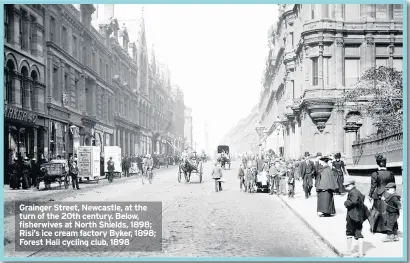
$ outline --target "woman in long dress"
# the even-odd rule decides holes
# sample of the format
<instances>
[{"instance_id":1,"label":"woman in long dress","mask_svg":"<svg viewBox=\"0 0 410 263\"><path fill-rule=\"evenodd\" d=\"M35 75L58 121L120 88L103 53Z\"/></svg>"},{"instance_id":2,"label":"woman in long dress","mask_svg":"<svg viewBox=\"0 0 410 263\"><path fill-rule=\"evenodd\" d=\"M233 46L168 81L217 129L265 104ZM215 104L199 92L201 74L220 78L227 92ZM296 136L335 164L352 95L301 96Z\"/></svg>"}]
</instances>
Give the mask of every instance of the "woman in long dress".
<instances>
[{"instance_id":1,"label":"woman in long dress","mask_svg":"<svg viewBox=\"0 0 410 263\"><path fill-rule=\"evenodd\" d=\"M344 181L344 174L346 174L346 171L344 162L341 159L340 161L341 155L340 153L336 153L334 156L334 157L336 160L332 162L333 167L335 171L336 181L337 179L338 189L337 194L341 194L344 193L344 189L343 185Z\"/></svg>"},{"instance_id":2,"label":"woman in long dress","mask_svg":"<svg viewBox=\"0 0 410 263\"><path fill-rule=\"evenodd\" d=\"M378 171L372 173L371 178L371 185L369 194L369 198L373 200L373 205L371 214L370 219L371 231L374 233L382 233L386 231L386 221L382 215L386 210L386 204L381 198L386 188L385 188L388 183L395 183L395 179L394 175L391 171L387 171L386 167L387 159L381 155L376 155L376 162L378 166Z\"/></svg>"},{"instance_id":3,"label":"woman in long dress","mask_svg":"<svg viewBox=\"0 0 410 263\"><path fill-rule=\"evenodd\" d=\"M316 189L318 197L317 206L317 212L322 214L319 216L330 216L336 213L333 194L338 188L338 186L331 167L330 166L329 161L331 158L326 156L319 159L323 161L323 165L322 169L317 178L317 185Z\"/></svg>"}]
</instances>

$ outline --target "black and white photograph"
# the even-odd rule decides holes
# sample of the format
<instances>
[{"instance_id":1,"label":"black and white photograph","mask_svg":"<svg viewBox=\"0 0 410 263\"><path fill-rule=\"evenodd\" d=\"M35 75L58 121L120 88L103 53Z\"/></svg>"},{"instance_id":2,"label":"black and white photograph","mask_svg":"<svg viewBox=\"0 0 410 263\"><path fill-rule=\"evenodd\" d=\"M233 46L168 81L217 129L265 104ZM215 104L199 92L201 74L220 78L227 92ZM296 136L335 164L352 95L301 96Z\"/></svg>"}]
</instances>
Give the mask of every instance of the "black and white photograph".
<instances>
[{"instance_id":1,"label":"black and white photograph","mask_svg":"<svg viewBox=\"0 0 410 263\"><path fill-rule=\"evenodd\" d=\"M4 257L9 258L66 258L173 258L177 257L204 258L372 258L399 259L407 256L403 242L407 240L406 226L406 181L401 178L407 171L403 164L403 108L403 68L406 61L406 44L403 35L403 13L407 7L402 4L91 4L15 4L4 4Z\"/></svg>"}]
</instances>

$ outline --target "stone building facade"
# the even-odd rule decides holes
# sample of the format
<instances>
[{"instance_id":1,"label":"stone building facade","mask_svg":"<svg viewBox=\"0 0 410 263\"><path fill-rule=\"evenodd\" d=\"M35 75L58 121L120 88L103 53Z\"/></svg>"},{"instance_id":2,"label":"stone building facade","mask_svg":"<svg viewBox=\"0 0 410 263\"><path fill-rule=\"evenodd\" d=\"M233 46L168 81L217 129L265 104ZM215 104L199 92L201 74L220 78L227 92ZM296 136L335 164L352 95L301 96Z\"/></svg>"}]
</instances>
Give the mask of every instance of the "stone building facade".
<instances>
[{"instance_id":1,"label":"stone building facade","mask_svg":"<svg viewBox=\"0 0 410 263\"><path fill-rule=\"evenodd\" d=\"M190 150L196 148L194 147L193 134L193 125L192 108L186 107L185 108L185 114L184 112L185 120L184 127L185 143L185 147L188 147Z\"/></svg>"},{"instance_id":2,"label":"stone building facade","mask_svg":"<svg viewBox=\"0 0 410 263\"><path fill-rule=\"evenodd\" d=\"M376 132L371 119L347 108L341 109L335 107L335 100L345 88L351 88L365 71L373 66L386 65L402 71L403 29L403 6L394 4L305 4L299 5L287 4L279 5L280 17L272 33L274 48L270 55L269 59L275 69L272 85L262 91L259 107L262 125L266 127L269 136L267 140L272 142L283 142L282 146L276 143L276 152L282 147L284 156L290 158L297 158L307 151L314 154L318 152L329 153L341 152L351 163L353 141L358 138L368 136Z\"/></svg>"},{"instance_id":3,"label":"stone building facade","mask_svg":"<svg viewBox=\"0 0 410 263\"><path fill-rule=\"evenodd\" d=\"M11 163L13 158L20 157L26 157L39 159L42 154L46 154L48 145L47 143L49 134L48 129L48 122L46 102L46 90L45 86L46 78L46 52L43 47L44 25L44 8L40 5L4 5L4 12L5 31L4 40L4 150L5 182L8 182L7 166Z\"/></svg>"},{"instance_id":4,"label":"stone building facade","mask_svg":"<svg viewBox=\"0 0 410 263\"><path fill-rule=\"evenodd\" d=\"M116 145L121 147L123 155L154 153L166 153L168 136L168 130L174 114L176 101L171 98L171 89L169 71L166 65L158 63L153 52L151 58L146 44L144 18L138 19L139 23L129 28L114 17L108 17L110 12L114 13L114 5L102 5L106 13L101 17L95 17L96 5L91 4L69 5L6 5L5 12L5 87L6 107L10 106L10 121L24 118L26 124L10 129L14 131L30 125L35 128L25 129L25 141L31 140L35 143L25 143L27 151L15 146L33 156L43 154L49 159L59 155L63 158L68 158L69 154L73 154L79 145L90 145L103 146ZM21 115L12 114L12 110Z\"/></svg>"}]
</instances>

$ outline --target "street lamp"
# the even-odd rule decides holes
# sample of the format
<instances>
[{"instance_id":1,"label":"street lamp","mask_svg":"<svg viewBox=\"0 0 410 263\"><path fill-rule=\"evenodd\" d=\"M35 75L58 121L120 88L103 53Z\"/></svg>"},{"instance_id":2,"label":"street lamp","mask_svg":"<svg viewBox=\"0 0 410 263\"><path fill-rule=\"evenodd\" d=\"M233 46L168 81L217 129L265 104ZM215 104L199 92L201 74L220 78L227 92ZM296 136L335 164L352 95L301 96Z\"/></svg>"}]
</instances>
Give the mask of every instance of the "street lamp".
<instances>
[{"instance_id":1,"label":"street lamp","mask_svg":"<svg viewBox=\"0 0 410 263\"><path fill-rule=\"evenodd\" d=\"M261 158L262 152L262 138L264 133L266 133L266 128L263 126L257 126L255 129L258 135L259 139L259 158Z\"/></svg>"}]
</instances>

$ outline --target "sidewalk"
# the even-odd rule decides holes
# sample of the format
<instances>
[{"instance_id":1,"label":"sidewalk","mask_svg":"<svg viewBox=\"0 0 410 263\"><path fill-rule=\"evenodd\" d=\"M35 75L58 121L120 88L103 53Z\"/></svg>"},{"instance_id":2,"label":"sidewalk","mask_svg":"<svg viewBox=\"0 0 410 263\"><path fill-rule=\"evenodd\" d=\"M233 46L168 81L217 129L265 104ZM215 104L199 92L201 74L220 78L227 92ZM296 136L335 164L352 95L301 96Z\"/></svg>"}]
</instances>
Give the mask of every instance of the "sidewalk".
<instances>
[{"instance_id":1,"label":"sidewalk","mask_svg":"<svg viewBox=\"0 0 410 263\"><path fill-rule=\"evenodd\" d=\"M340 196L338 195L334 196L336 211L336 215L328 218L318 216L317 211L317 198L315 188L312 189L312 195L309 199L305 199L301 181L297 181L295 187L295 199L290 199L286 196L281 196L282 201L303 221L317 234L341 257L345 251L346 243L345 227L346 225L346 210L344 206L344 202L348 196L344 195ZM364 251L365 257L403 257L403 241L401 233L403 226L403 218L401 215L398 221L400 242L385 243L381 240L386 236L383 234L374 234L370 233L370 226L368 221L364 222L362 233L364 237ZM369 192L370 183L366 189L361 189L365 195ZM352 243L354 247L353 251L357 252L356 242ZM345 180L351 180L351 178L345 178ZM369 183L370 178L367 179Z\"/></svg>"}]
</instances>

